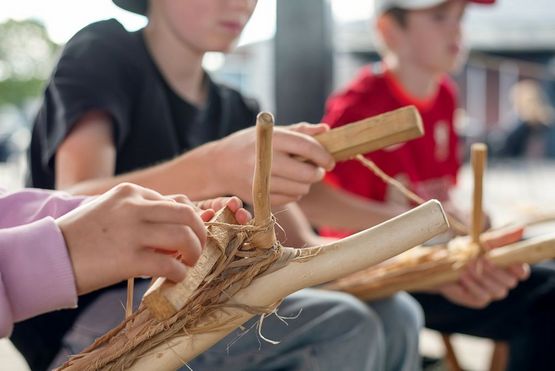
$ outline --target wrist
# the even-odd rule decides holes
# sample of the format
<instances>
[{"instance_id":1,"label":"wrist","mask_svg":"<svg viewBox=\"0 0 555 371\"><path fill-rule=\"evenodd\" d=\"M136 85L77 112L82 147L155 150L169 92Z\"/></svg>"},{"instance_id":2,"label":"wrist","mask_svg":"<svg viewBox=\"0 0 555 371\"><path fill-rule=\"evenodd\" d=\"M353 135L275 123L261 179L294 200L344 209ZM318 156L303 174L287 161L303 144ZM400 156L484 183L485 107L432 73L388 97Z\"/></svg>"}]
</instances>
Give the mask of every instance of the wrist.
<instances>
[{"instance_id":1,"label":"wrist","mask_svg":"<svg viewBox=\"0 0 555 371\"><path fill-rule=\"evenodd\" d=\"M175 160L175 166L171 171L177 174L184 173L182 169L187 169L183 183L194 186L195 189L185 193L193 199L200 200L212 198L229 194L226 183L224 174L225 168L221 162L221 158L220 140L216 141L210 142L186 153ZM190 188L191 186L185 187Z\"/></svg>"}]
</instances>

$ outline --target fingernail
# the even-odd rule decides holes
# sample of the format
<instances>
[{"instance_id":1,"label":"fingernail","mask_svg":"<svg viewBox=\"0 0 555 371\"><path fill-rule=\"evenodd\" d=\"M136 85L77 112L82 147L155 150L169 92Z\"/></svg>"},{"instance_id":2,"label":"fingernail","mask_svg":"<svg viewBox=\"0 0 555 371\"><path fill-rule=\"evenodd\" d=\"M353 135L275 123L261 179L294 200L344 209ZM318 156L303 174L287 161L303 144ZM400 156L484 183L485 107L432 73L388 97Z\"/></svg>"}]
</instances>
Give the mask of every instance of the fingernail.
<instances>
[{"instance_id":1,"label":"fingernail","mask_svg":"<svg viewBox=\"0 0 555 371\"><path fill-rule=\"evenodd\" d=\"M317 170L317 180L320 181L325 177L326 171L326 170L320 167Z\"/></svg>"}]
</instances>

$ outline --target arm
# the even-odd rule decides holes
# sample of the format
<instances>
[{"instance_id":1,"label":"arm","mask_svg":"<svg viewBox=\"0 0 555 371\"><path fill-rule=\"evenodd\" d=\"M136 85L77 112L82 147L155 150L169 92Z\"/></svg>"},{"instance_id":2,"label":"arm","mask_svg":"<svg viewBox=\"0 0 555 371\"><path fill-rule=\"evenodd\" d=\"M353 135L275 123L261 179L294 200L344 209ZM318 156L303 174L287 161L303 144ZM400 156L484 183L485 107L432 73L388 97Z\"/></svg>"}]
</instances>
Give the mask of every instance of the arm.
<instances>
[{"instance_id":1,"label":"arm","mask_svg":"<svg viewBox=\"0 0 555 371\"><path fill-rule=\"evenodd\" d=\"M23 226L0 230L0 314L0 337L9 336L13 322L20 321L39 314L58 309L75 307L77 303L77 294L71 262L60 230L53 218L46 218Z\"/></svg>"},{"instance_id":2,"label":"arm","mask_svg":"<svg viewBox=\"0 0 555 371\"><path fill-rule=\"evenodd\" d=\"M282 207L274 208L273 212L277 220L278 227L275 227L276 235L281 243L287 246L295 247L299 248L322 245L335 240L331 238L321 237L315 233L305 215L298 205L297 203L291 203Z\"/></svg>"},{"instance_id":3,"label":"arm","mask_svg":"<svg viewBox=\"0 0 555 371\"><path fill-rule=\"evenodd\" d=\"M311 190L308 195L304 197L299 201L299 205L313 225L318 227L324 226L354 230L362 230L385 221L408 210L401 206L389 203L387 204L370 200L333 187L323 182L321 182L312 186Z\"/></svg>"},{"instance_id":4,"label":"arm","mask_svg":"<svg viewBox=\"0 0 555 371\"><path fill-rule=\"evenodd\" d=\"M63 215L79 206L87 198L70 196L61 192L55 192L36 189L26 189L21 191L10 193L4 193L0 192L0 205L2 210L9 210L9 212L0 213L0 228L8 228L30 223L49 216L55 218Z\"/></svg>"},{"instance_id":5,"label":"arm","mask_svg":"<svg viewBox=\"0 0 555 371\"><path fill-rule=\"evenodd\" d=\"M114 176L117 155L112 132L112 125L110 117L102 112L95 111L87 113L76 123L75 127L60 146L56 154L56 188L66 190L74 194L98 194L104 192L121 183L126 182L137 184L157 191L163 194L186 194L193 199L204 199L218 194L218 186L221 182L214 180L212 171L213 167L207 163L206 159L210 159L213 144L205 145L175 159L148 168Z\"/></svg>"},{"instance_id":6,"label":"arm","mask_svg":"<svg viewBox=\"0 0 555 371\"><path fill-rule=\"evenodd\" d=\"M97 112L84 115L58 149L56 157L56 186L74 193L94 194L104 191L121 182L130 182L154 189L163 194L183 193L196 200L232 194L236 195L247 202L251 202L252 177L254 166L254 157L255 133L253 128L242 130L220 140L208 143L169 161L147 168L114 177L116 154L109 115ZM271 200L273 204L283 204L297 200L309 191L311 184L322 179L326 169L331 169L334 165L333 157L311 136L327 130L325 125L301 125L276 128L274 138ZM294 160L293 155L308 159L310 163Z\"/></svg>"}]
</instances>

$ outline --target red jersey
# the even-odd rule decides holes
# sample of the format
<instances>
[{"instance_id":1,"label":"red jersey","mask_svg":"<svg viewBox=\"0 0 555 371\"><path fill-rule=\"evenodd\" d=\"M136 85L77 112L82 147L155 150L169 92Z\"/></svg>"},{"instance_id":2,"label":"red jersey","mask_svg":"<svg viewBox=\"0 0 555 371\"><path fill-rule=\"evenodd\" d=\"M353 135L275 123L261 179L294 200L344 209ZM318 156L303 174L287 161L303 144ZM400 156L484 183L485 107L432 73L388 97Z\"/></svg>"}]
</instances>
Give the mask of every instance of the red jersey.
<instances>
[{"instance_id":1,"label":"red jersey","mask_svg":"<svg viewBox=\"0 0 555 371\"><path fill-rule=\"evenodd\" d=\"M337 127L409 105L415 105L422 116L425 133L424 137L364 155L373 161L387 174L399 180L410 189L426 199L435 198L442 200L446 199L449 188L455 183L460 164L458 157L458 140L454 126L454 115L456 107L456 89L454 83L446 76L440 83L434 96L424 101L410 97L391 73L387 71L375 73L367 66L346 89L328 99L325 117L321 120L332 127ZM375 175L356 160L338 163L333 171L327 174L326 181L351 193L377 201L409 204L406 198ZM321 234L327 236L345 236L345 234L323 227Z\"/></svg>"}]
</instances>

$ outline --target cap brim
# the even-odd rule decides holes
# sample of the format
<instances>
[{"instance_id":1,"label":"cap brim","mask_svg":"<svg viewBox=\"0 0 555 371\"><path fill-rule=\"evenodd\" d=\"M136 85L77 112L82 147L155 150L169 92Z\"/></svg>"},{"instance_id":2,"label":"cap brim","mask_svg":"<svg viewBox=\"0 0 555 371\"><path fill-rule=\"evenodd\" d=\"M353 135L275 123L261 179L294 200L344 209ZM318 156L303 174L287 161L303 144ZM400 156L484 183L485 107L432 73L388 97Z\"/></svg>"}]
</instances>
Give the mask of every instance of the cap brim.
<instances>
[{"instance_id":1,"label":"cap brim","mask_svg":"<svg viewBox=\"0 0 555 371\"><path fill-rule=\"evenodd\" d=\"M390 3L386 1L377 1L374 3L379 4L376 10L377 15L378 14L382 13L388 9L388 5L393 4L397 7L404 9L411 10L425 9L434 7L440 5L444 3L449 0L399 0ZM480 4L493 4L497 0L467 0L468 2Z\"/></svg>"}]
</instances>

